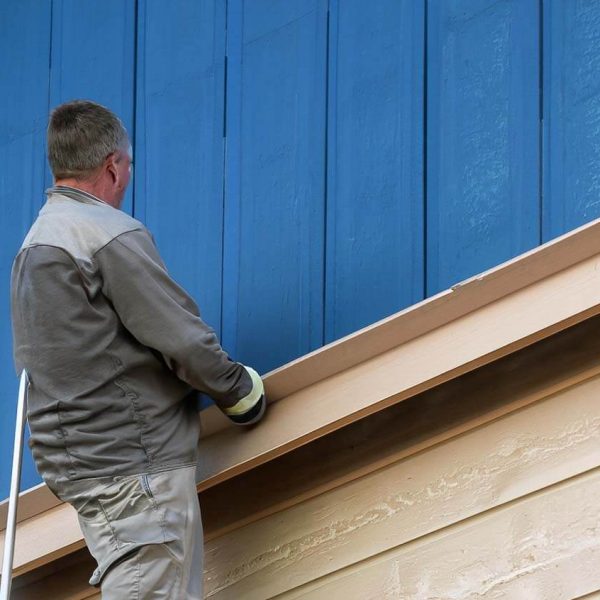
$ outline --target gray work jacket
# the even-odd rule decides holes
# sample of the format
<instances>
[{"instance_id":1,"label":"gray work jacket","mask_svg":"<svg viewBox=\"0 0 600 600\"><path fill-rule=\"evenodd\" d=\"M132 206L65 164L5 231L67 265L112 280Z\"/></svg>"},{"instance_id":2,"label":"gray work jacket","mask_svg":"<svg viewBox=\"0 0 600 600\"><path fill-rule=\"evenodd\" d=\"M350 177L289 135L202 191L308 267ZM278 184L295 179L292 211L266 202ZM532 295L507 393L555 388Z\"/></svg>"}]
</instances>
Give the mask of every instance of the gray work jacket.
<instances>
[{"instance_id":1,"label":"gray work jacket","mask_svg":"<svg viewBox=\"0 0 600 600\"><path fill-rule=\"evenodd\" d=\"M31 381L28 412L31 435L30 445L38 470L50 488L59 493L61 481L150 472L196 463L199 421L191 394L194 389L209 394L223 410L234 407L252 392L253 381L243 365L232 361L222 349L213 330L201 320L197 306L181 287L170 278L148 231L140 222L91 195L73 188L56 186L48 191L48 199L28 234L13 264L11 296L15 361L18 371L26 367Z\"/></svg>"}]
</instances>

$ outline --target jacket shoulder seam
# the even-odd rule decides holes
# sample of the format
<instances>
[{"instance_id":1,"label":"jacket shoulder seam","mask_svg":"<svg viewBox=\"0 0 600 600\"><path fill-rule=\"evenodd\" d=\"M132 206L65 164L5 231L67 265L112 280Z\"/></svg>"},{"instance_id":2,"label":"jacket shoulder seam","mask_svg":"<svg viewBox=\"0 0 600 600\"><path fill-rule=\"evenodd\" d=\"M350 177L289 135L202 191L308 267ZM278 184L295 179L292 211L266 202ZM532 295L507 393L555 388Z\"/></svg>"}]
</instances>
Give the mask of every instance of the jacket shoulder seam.
<instances>
[{"instance_id":1,"label":"jacket shoulder seam","mask_svg":"<svg viewBox=\"0 0 600 600\"><path fill-rule=\"evenodd\" d=\"M94 259L96 255L113 242L117 240L124 235L134 232L138 231L145 232L144 227L139 227L138 227L122 232L118 234L113 237L103 245L92 253L91 257Z\"/></svg>"}]
</instances>

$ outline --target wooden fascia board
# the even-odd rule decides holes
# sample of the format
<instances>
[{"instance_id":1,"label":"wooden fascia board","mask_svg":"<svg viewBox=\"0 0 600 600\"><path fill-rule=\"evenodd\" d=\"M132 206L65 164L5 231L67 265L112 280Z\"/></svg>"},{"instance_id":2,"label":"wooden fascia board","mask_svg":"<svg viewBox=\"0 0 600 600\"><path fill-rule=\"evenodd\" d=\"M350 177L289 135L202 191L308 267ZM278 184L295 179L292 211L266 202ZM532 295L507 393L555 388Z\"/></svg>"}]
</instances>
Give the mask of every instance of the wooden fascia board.
<instances>
[{"instance_id":1,"label":"wooden fascia board","mask_svg":"<svg viewBox=\"0 0 600 600\"><path fill-rule=\"evenodd\" d=\"M271 403L265 421L252 430L241 430L232 426L213 408L203 412L205 438L201 442L201 463L198 473L198 489L202 490L259 465L348 424L522 348L600 312L600 286L597 281L600 264L600 224L598 220L468 280L341 340L320 349L268 374L264 378ZM15 572L19 575L83 546L74 511L69 506L59 505L52 495L39 487L24 494L30 510L46 511L38 516L22 510L15 556ZM56 521L65 523L65 535L53 536L50 543L32 543L31 527L48 537Z\"/></svg>"},{"instance_id":2,"label":"wooden fascia board","mask_svg":"<svg viewBox=\"0 0 600 600\"><path fill-rule=\"evenodd\" d=\"M200 444L201 458L198 473L199 488L204 489L261 464L346 425L509 354L590 317L600 313L600 256L596 255L566 269L485 305L473 311L340 372L302 388L270 406L267 418L259 427L243 432L227 427L203 439Z\"/></svg>"}]
</instances>

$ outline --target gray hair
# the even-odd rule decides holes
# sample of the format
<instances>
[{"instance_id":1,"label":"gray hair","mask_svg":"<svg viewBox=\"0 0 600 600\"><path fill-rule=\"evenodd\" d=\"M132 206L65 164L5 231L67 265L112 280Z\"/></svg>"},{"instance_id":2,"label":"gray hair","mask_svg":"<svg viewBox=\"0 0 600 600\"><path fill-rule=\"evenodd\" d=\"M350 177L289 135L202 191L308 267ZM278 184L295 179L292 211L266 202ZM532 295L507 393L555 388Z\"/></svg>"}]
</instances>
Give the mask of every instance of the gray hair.
<instances>
[{"instance_id":1,"label":"gray hair","mask_svg":"<svg viewBox=\"0 0 600 600\"><path fill-rule=\"evenodd\" d=\"M129 142L127 133L120 119L106 107L87 100L75 100L58 106L51 112L47 133L48 160L55 179L73 178L84 178L100 167L108 155L120 149L126 148Z\"/></svg>"}]
</instances>

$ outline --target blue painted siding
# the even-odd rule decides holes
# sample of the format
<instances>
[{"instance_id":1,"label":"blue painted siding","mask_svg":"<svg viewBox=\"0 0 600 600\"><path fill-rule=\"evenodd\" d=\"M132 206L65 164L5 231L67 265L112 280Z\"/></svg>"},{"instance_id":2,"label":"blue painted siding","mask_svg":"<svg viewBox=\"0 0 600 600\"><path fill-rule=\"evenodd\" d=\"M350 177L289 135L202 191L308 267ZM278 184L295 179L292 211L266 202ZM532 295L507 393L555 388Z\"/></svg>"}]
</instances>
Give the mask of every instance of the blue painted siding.
<instances>
[{"instance_id":1,"label":"blue painted siding","mask_svg":"<svg viewBox=\"0 0 600 600\"><path fill-rule=\"evenodd\" d=\"M489 268L537 245L540 239L539 190L539 64L539 4L537 0L430 0L428 7L427 197L427 295L432 295L459 281Z\"/></svg>"},{"instance_id":2,"label":"blue painted siding","mask_svg":"<svg viewBox=\"0 0 600 600\"><path fill-rule=\"evenodd\" d=\"M129 132L133 132L135 33L135 0L104 0L100 2L82 2L78 0L53 0L51 28L50 89L49 103L51 108L65 101L77 98L92 99L105 105L118 114ZM123 207L127 212L132 213L133 185L127 191ZM46 172L46 184L51 185L51 174L48 166Z\"/></svg>"},{"instance_id":3,"label":"blue painted siding","mask_svg":"<svg viewBox=\"0 0 600 600\"><path fill-rule=\"evenodd\" d=\"M424 84L424 4L410 0L387 0L368 4L360 0L334 0L331 4L329 46L329 68L326 272L326 341L332 341L416 302L424 298L424 203L423 178Z\"/></svg>"},{"instance_id":4,"label":"blue painted siding","mask_svg":"<svg viewBox=\"0 0 600 600\"><path fill-rule=\"evenodd\" d=\"M600 3L576 0L547 0L544 4L544 120L544 168L543 241L549 240L600 216Z\"/></svg>"},{"instance_id":5,"label":"blue painted siding","mask_svg":"<svg viewBox=\"0 0 600 600\"><path fill-rule=\"evenodd\" d=\"M12 367L8 288L12 258L41 204L49 174L43 153L48 109L65 100L82 96L105 103L122 117L134 141L135 169L125 208L148 225L173 276L197 298L205 318L221 335L224 347L237 359L266 371L493 266L599 215L600 169L600 2L561 0L187 0L166 4L157 0L4 0L0 5L0 175L0 399L5 407L0 420L0 497L7 494L17 381ZM38 482L29 455L25 464L24 486Z\"/></svg>"},{"instance_id":6,"label":"blue painted siding","mask_svg":"<svg viewBox=\"0 0 600 600\"><path fill-rule=\"evenodd\" d=\"M50 32L50 5L33 0L0 3L0 231L1 236L0 251L0 403L2 410L0 421L0 497L7 497L10 478L18 386L12 359L12 338L10 320L9 282L12 261L32 221L43 196L45 159L44 154L44 143L48 103ZM24 460L22 478L24 488L33 485L39 480L28 451Z\"/></svg>"},{"instance_id":7,"label":"blue painted siding","mask_svg":"<svg viewBox=\"0 0 600 600\"><path fill-rule=\"evenodd\" d=\"M137 100L134 169L135 197L135 217L144 222L153 234L170 273L199 303L203 317L220 333L221 311L224 145L223 130L225 43L225 5L219 0L199 2L192 0L174 2L165 12L163 2L139 0L136 93Z\"/></svg>"},{"instance_id":8,"label":"blue painted siding","mask_svg":"<svg viewBox=\"0 0 600 600\"><path fill-rule=\"evenodd\" d=\"M223 315L223 345L241 361L253 364L263 373L323 344L323 290L326 70L327 5L325 0L299 0L287 2L231 0L228 4L228 71L226 172Z\"/></svg>"}]
</instances>

